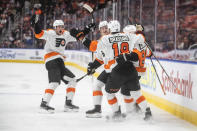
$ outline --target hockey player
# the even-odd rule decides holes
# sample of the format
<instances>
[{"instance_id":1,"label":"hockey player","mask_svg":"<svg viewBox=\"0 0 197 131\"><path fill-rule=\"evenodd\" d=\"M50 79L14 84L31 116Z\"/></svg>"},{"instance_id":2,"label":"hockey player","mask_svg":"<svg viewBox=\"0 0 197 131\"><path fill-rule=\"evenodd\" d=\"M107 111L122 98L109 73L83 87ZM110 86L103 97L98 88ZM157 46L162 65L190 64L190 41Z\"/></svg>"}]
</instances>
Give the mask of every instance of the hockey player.
<instances>
[{"instance_id":1,"label":"hockey player","mask_svg":"<svg viewBox=\"0 0 197 131\"><path fill-rule=\"evenodd\" d=\"M94 108L92 110L88 110L86 113L86 117L93 118L98 118L102 117L101 112L101 104L103 95L102 91L102 87L105 85L108 75L109 74L105 72L105 69L98 77L93 86L93 100ZM82 42L91 52L95 52L97 48L97 43L98 45L99 40L95 41L94 40L92 41L87 38L84 38L82 41ZM101 36L102 37L109 34L108 23L107 21L101 21L99 24L99 29ZM72 35L75 37L76 37L76 34L79 34L79 30L78 32L73 34L73 32L76 32L76 29L72 29L71 34ZM92 75L95 71L96 70L89 70L87 71L88 75ZM91 62L88 66L88 70L92 64ZM79 39L78 37L77 39Z\"/></svg>"},{"instance_id":2,"label":"hockey player","mask_svg":"<svg viewBox=\"0 0 197 131\"><path fill-rule=\"evenodd\" d=\"M45 66L48 72L49 85L48 86L46 90L45 88L45 92L41 102L40 108L44 111L49 113L53 113L55 109L53 107L49 106L50 101L54 93L56 88L60 85L61 80L66 84L68 84L66 91L66 98L64 107L64 111L78 111L79 107L75 105L73 105L73 98L75 94L75 90L76 84L75 76L69 69L65 67L64 62L65 58L64 53L65 48L68 42L75 41L76 41L76 39L70 35L69 31L64 30L64 22L61 20L55 20L53 24L54 29L42 30L40 26L40 22L39 17L37 14L32 21L32 23L34 27L35 37L38 39L43 39L47 42L46 43L44 48L46 52L45 57L44 55Z\"/></svg>"},{"instance_id":3,"label":"hockey player","mask_svg":"<svg viewBox=\"0 0 197 131\"><path fill-rule=\"evenodd\" d=\"M121 92L124 96L125 98L132 99L134 98L135 99L131 102L126 103L126 110L128 113L133 111L135 109L139 109L139 107L142 111L147 110L146 114L152 116L151 112L149 107L147 107L147 103L144 96L142 94L140 90L140 88L132 87L130 92L123 90L121 90ZM137 62L133 62L134 65L138 73L138 79L139 79L144 75L146 71L146 67L144 66L146 57L150 57L152 53L151 52L147 47L145 43L143 42L141 43L136 43L134 46L133 52L137 53L138 55L139 60ZM135 34L139 37L144 38L144 42L145 41L145 37L143 32L142 31L143 28L139 25L133 26L135 25L126 25L128 26L124 27L123 32L126 33ZM151 117L148 117L145 119L149 118ZM135 27L137 26L138 28Z\"/></svg>"},{"instance_id":4,"label":"hockey player","mask_svg":"<svg viewBox=\"0 0 197 131\"><path fill-rule=\"evenodd\" d=\"M98 61L100 61L100 64L104 64L105 71L110 73L108 77L105 89L107 93L107 96L108 102L112 109L113 115L112 113L112 118L117 118L121 116L121 111L118 105L118 100L117 102L116 93L121 89L119 88L124 88L129 89L126 87L130 87L134 86L135 87L139 86L139 81L137 77L138 75L136 70L132 62L129 61L138 61L138 54L132 51L135 43L140 43L145 41L136 35L127 34L119 33L120 31L120 25L118 21L111 21L109 22L109 26L111 33L112 34L104 36L99 42L97 52L97 58L93 63L91 69L96 69L94 68L98 66ZM146 114L145 117L146 119Z\"/></svg>"}]
</instances>

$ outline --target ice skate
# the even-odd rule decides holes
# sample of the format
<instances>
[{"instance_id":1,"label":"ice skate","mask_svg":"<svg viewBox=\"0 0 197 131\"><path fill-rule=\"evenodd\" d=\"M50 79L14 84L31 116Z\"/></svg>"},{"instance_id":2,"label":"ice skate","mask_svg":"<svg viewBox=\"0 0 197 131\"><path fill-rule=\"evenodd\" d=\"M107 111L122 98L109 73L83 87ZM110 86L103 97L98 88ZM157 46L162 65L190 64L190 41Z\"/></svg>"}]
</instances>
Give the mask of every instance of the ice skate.
<instances>
[{"instance_id":1,"label":"ice skate","mask_svg":"<svg viewBox=\"0 0 197 131\"><path fill-rule=\"evenodd\" d=\"M136 113L140 113L141 111L141 110L138 104L136 102L134 105L134 112Z\"/></svg>"},{"instance_id":2,"label":"ice skate","mask_svg":"<svg viewBox=\"0 0 197 131\"><path fill-rule=\"evenodd\" d=\"M79 111L79 107L75 105L73 105L71 100L67 100L67 98L65 104L64 108L64 112L78 112Z\"/></svg>"},{"instance_id":3,"label":"ice skate","mask_svg":"<svg viewBox=\"0 0 197 131\"><path fill-rule=\"evenodd\" d=\"M140 107L139 107L137 103L136 103L132 105L133 106L129 108L131 109L126 110L126 114L130 115L141 114L142 112Z\"/></svg>"},{"instance_id":4,"label":"ice skate","mask_svg":"<svg viewBox=\"0 0 197 131\"><path fill-rule=\"evenodd\" d=\"M147 121L151 120L152 118L152 114L149 106L147 109L146 107L146 110L144 120Z\"/></svg>"},{"instance_id":5,"label":"ice skate","mask_svg":"<svg viewBox=\"0 0 197 131\"><path fill-rule=\"evenodd\" d=\"M42 100L40 107L40 109L39 113L50 113L48 114L54 113L55 109L54 108L47 105L47 102Z\"/></svg>"},{"instance_id":6,"label":"ice skate","mask_svg":"<svg viewBox=\"0 0 197 131\"><path fill-rule=\"evenodd\" d=\"M102 117L101 112L101 105L95 105L94 109L90 110L89 109L86 113L86 117L89 118L101 118Z\"/></svg>"},{"instance_id":7,"label":"ice skate","mask_svg":"<svg viewBox=\"0 0 197 131\"><path fill-rule=\"evenodd\" d=\"M126 117L126 114L125 113L121 113L121 110L119 106L119 110L115 112L111 115L107 115L106 117L107 121L112 121L119 122L123 121Z\"/></svg>"}]
</instances>

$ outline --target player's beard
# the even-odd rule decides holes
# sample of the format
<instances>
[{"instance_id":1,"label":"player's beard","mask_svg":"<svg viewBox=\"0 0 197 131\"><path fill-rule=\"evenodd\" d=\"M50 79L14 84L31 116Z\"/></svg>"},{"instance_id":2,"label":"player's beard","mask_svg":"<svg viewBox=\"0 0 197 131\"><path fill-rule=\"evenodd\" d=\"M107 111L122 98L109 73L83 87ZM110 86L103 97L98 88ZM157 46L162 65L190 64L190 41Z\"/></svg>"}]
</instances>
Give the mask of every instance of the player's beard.
<instances>
[{"instance_id":1,"label":"player's beard","mask_svg":"<svg viewBox=\"0 0 197 131\"><path fill-rule=\"evenodd\" d=\"M63 30L59 30L57 33L58 35L62 35L63 34Z\"/></svg>"}]
</instances>

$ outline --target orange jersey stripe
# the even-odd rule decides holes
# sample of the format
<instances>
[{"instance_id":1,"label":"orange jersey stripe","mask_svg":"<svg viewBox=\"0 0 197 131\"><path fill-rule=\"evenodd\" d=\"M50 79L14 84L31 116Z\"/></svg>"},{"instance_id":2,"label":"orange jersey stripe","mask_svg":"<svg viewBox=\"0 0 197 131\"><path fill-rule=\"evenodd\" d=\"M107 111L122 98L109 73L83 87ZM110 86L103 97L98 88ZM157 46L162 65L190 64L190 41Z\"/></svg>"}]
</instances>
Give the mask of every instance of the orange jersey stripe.
<instances>
[{"instance_id":1,"label":"orange jersey stripe","mask_svg":"<svg viewBox=\"0 0 197 131\"><path fill-rule=\"evenodd\" d=\"M98 59L98 58L94 59L96 60L100 63L103 64L104 62Z\"/></svg>"},{"instance_id":2,"label":"orange jersey stripe","mask_svg":"<svg viewBox=\"0 0 197 131\"><path fill-rule=\"evenodd\" d=\"M54 90L52 89L47 89L46 88L45 93L50 93L52 96L54 94Z\"/></svg>"},{"instance_id":3,"label":"orange jersey stripe","mask_svg":"<svg viewBox=\"0 0 197 131\"><path fill-rule=\"evenodd\" d=\"M102 91L93 91L93 96L103 96L103 95Z\"/></svg>"},{"instance_id":4,"label":"orange jersey stripe","mask_svg":"<svg viewBox=\"0 0 197 131\"><path fill-rule=\"evenodd\" d=\"M89 49L91 52L95 52L97 48L98 41L94 40L95 41L91 41Z\"/></svg>"},{"instance_id":5,"label":"orange jersey stripe","mask_svg":"<svg viewBox=\"0 0 197 131\"><path fill-rule=\"evenodd\" d=\"M142 67L136 67L137 72L146 72L146 68Z\"/></svg>"},{"instance_id":6,"label":"orange jersey stripe","mask_svg":"<svg viewBox=\"0 0 197 131\"><path fill-rule=\"evenodd\" d=\"M71 92L75 92L75 88L70 87L68 88L67 88L66 92L67 90L67 93Z\"/></svg>"},{"instance_id":7,"label":"orange jersey stripe","mask_svg":"<svg viewBox=\"0 0 197 131\"><path fill-rule=\"evenodd\" d=\"M39 34L35 34L35 37L38 39L42 37L44 33L43 29Z\"/></svg>"},{"instance_id":8,"label":"orange jersey stripe","mask_svg":"<svg viewBox=\"0 0 197 131\"><path fill-rule=\"evenodd\" d=\"M110 69L111 65L115 63L115 60L112 60L107 62L109 63L105 65L104 66L105 69Z\"/></svg>"},{"instance_id":9,"label":"orange jersey stripe","mask_svg":"<svg viewBox=\"0 0 197 131\"><path fill-rule=\"evenodd\" d=\"M46 54L45 53L44 60L45 62L46 60L47 59L53 56L60 55L60 53L56 52L51 52Z\"/></svg>"},{"instance_id":10,"label":"orange jersey stripe","mask_svg":"<svg viewBox=\"0 0 197 131\"><path fill-rule=\"evenodd\" d=\"M138 104L144 101L145 101L145 97L144 96L140 96L136 101L137 104L138 102Z\"/></svg>"},{"instance_id":11,"label":"orange jersey stripe","mask_svg":"<svg viewBox=\"0 0 197 131\"><path fill-rule=\"evenodd\" d=\"M124 102L127 103L131 103L135 100L132 98L130 99L124 99Z\"/></svg>"},{"instance_id":12,"label":"orange jersey stripe","mask_svg":"<svg viewBox=\"0 0 197 131\"><path fill-rule=\"evenodd\" d=\"M138 54L138 56L139 58L142 54L138 49L134 48L133 51L134 52Z\"/></svg>"},{"instance_id":13,"label":"orange jersey stripe","mask_svg":"<svg viewBox=\"0 0 197 131\"><path fill-rule=\"evenodd\" d=\"M113 99L109 100L108 101L109 104L112 105L116 103L117 103L117 98L115 96Z\"/></svg>"},{"instance_id":14,"label":"orange jersey stripe","mask_svg":"<svg viewBox=\"0 0 197 131\"><path fill-rule=\"evenodd\" d=\"M136 53L137 53L139 60L139 65L140 67L144 67L145 60L146 58L145 51L144 50L140 51L139 50L135 48L134 50L133 48L133 52Z\"/></svg>"}]
</instances>

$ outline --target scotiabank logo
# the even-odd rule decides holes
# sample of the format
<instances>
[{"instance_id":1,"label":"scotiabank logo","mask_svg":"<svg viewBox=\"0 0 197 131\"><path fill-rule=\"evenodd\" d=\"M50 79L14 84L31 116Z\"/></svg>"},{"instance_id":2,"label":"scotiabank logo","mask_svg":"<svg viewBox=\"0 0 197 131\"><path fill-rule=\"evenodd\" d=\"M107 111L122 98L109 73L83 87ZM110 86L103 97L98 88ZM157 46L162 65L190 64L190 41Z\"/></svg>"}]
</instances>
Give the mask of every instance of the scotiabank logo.
<instances>
[{"instance_id":1,"label":"scotiabank logo","mask_svg":"<svg viewBox=\"0 0 197 131\"><path fill-rule=\"evenodd\" d=\"M193 82L191 77L191 73L189 73L187 78L181 78L179 75L179 71L176 72L176 74L173 70L170 74L170 78L174 83L174 85L172 83L169 79L164 72L163 70L162 73L162 78L163 86L166 92L169 92L174 94L178 94L177 90L175 89L177 88L180 90L180 94L178 95L181 95L190 99L194 98L192 97L193 95L192 96L193 91L192 90L193 86ZM175 87L173 86L175 85Z\"/></svg>"}]
</instances>

